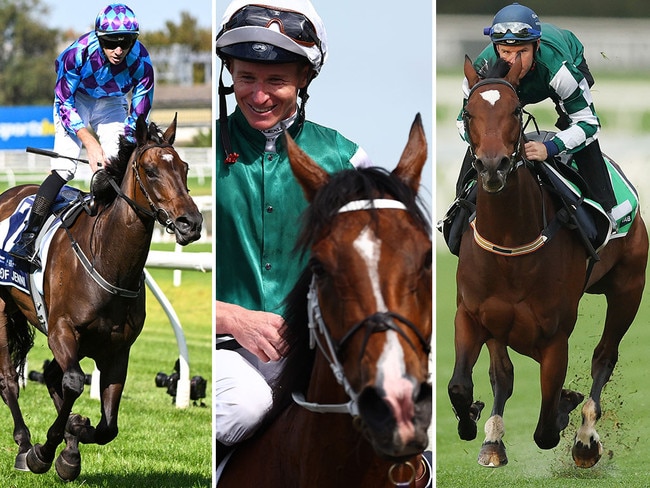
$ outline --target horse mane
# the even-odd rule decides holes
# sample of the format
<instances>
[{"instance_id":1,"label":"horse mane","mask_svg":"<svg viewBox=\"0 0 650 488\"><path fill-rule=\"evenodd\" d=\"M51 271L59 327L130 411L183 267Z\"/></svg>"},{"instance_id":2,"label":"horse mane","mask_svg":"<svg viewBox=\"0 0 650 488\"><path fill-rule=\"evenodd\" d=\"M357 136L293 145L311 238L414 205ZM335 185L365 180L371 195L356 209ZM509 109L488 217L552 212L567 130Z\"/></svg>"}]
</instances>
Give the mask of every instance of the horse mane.
<instances>
[{"instance_id":1,"label":"horse mane","mask_svg":"<svg viewBox=\"0 0 650 488\"><path fill-rule=\"evenodd\" d=\"M339 209L348 202L361 199L390 197L404 203L409 213L426 233L430 235L429 218L419 197L408 185L385 169L378 167L343 170L331 176L329 182L317 192L311 204L302 215L301 230L295 248L303 256L314 242L327 232ZM291 401L291 392L305 392L308 387L315 355L315 351L309 347L309 337L307 307L307 295L312 275L310 268L306 267L294 287L285 300L285 324L284 338L290 347L282 371L272 386L274 391L273 408L266 417L265 424L269 423L286 408Z\"/></svg>"},{"instance_id":2,"label":"horse mane","mask_svg":"<svg viewBox=\"0 0 650 488\"><path fill-rule=\"evenodd\" d=\"M137 146L136 142L127 139L124 135L120 135L118 153L109 159L109 164L104 167L104 169L96 172L92 180L92 186L91 190L98 204L109 204L116 198L117 194L109 182L110 178L120 186L127 169L131 157ZM147 141L151 141L157 144L164 143L161 131L155 123L150 123L147 130Z\"/></svg>"}]
</instances>

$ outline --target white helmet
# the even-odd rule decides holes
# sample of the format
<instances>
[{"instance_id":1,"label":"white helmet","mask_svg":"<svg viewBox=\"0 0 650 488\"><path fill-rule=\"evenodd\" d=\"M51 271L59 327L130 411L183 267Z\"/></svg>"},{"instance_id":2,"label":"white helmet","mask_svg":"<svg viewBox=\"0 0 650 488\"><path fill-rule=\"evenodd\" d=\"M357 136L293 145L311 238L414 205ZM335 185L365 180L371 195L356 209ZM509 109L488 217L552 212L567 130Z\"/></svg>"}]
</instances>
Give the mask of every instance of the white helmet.
<instances>
[{"instance_id":1,"label":"white helmet","mask_svg":"<svg viewBox=\"0 0 650 488\"><path fill-rule=\"evenodd\" d=\"M274 0L272 5L250 3L250 0L233 0L226 10L216 40L216 53L223 58L233 58L256 62L273 63L284 63L308 59L316 76L325 62L327 52L327 43L326 32L322 20L309 0Z\"/></svg>"}]
</instances>

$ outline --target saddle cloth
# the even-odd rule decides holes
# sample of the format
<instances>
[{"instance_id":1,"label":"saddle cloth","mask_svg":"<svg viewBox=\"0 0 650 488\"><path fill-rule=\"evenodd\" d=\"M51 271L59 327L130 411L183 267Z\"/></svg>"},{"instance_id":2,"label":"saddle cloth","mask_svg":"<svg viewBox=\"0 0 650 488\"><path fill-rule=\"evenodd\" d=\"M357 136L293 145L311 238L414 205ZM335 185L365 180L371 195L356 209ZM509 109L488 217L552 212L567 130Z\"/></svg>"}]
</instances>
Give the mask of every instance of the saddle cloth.
<instances>
[{"instance_id":1,"label":"saddle cloth","mask_svg":"<svg viewBox=\"0 0 650 488\"><path fill-rule=\"evenodd\" d=\"M29 219L35 195L30 195L21 200L12 215L0 222L0 285L7 286L12 286L26 293L30 294L29 275L30 266L21 260L14 259L8 252L19 238ZM47 261L49 247L54 234L62 225L61 218L57 215L62 215L69 207L79 205L79 196L83 193L75 188L64 185L52 207L53 216L49 218L37 238L38 252L43 268L34 272L34 280L38 293L42 295L43 275Z\"/></svg>"}]
</instances>

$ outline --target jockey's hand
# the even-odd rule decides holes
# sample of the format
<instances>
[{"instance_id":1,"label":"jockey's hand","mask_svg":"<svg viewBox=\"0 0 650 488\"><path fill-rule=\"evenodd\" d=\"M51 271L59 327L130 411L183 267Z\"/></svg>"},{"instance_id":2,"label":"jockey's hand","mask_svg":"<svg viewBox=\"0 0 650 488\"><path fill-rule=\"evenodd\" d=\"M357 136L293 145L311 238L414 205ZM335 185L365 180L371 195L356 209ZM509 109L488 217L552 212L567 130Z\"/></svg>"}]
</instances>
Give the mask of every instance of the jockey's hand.
<instances>
[{"instance_id":1,"label":"jockey's hand","mask_svg":"<svg viewBox=\"0 0 650 488\"><path fill-rule=\"evenodd\" d=\"M93 173L102 168L107 164L108 160L100 144L86 128L82 128L77 133L77 135L86 149L88 161Z\"/></svg>"},{"instance_id":2,"label":"jockey's hand","mask_svg":"<svg viewBox=\"0 0 650 488\"><path fill-rule=\"evenodd\" d=\"M536 141L530 141L526 142L524 146L526 159L533 161L544 161L548 158L548 153L546 147L543 143Z\"/></svg>"},{"instance_id":3,"label":"jockey's hand","mask_svg":"<svg viewBox=\"0 0 650 488\"><path fill-rule=\"evenodd\" d=\"M231 334L241 346L257 356L262 362L277 361L286 355L288 347L286 342L282 336L285 322L281 316L273 313L260 311L252 311L236 305L222 302L216 302L216 334Z\"/></svg>"}]
</instances>

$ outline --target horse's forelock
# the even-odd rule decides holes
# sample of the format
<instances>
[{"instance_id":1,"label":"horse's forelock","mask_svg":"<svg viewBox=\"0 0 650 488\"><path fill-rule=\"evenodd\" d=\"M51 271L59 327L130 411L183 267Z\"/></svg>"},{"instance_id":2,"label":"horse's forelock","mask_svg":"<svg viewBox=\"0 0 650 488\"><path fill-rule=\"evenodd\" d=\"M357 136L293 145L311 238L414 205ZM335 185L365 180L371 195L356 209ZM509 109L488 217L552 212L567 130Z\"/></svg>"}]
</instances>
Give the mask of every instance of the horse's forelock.
<instances>
[{"instance_id":1,"label":"horse's forelock","mask_svg":"<svg viewBox=\"0 0 650 488\"><path fill-rule=\"evenodd\" d=\"M489 66L485 74L485 78L504 78L510 70L510 66L507 61L501 58L497 58L494 63Z\"/></svg>"},{"instance_id":2,"label":"horse's forelock","mask_svg":"<svg viewBox=\"0 0 650 488\"><path fill-rule=\"evenodd\" d=\"M416 220L426 232L430 233L429 220L418 198L408 185L384 168L377 167L344 170L334 174L328 183L318 191L310 205L303 215L302 229L297 242L296 249L305 252L311 244L330 224L332 220L342 206L354 200L380 198L393 198L405 204L409 213L414 216Z\"/></svg>"}]
</instances>

